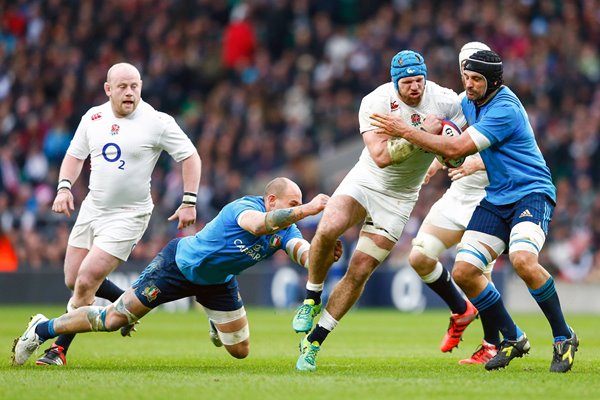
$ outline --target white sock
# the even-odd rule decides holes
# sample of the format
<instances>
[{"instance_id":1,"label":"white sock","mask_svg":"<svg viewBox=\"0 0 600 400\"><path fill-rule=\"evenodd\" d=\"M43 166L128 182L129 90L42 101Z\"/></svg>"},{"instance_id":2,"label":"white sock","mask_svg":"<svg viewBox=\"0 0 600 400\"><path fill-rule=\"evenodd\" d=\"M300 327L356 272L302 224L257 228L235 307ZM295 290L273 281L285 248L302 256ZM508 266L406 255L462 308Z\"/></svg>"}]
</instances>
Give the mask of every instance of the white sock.
<instances>
[{"instance_id":1,"label":"white sock","mask_svg":"<svg viewBox=\"0 0 600 400\"><path fill-rule=\"evenodd\" d=\"M442 264L438 261L432 272L426 275L421 277L421 280L427 284L432 283L439 279L442 274L443 270L443 268Z\"/></svg>"},{"instance_id":2,"label":"white sock","mask_svg":"<svg viewBox=\"0 0 600 400\"><path fill-rule=\"evenodd\" d=\"M319 325L329 331L331 331L337 326L338 322L338 321L333 318L327 311L328 310L324 310L318 324Z\"/></svg>"},{"instance_id":3,"label":"white sock","mask_svg":"<svg viewBox=\"0 0 600 400\"><path fill-rule=\"evenodd\" d=\"M324 288L324 283L316 284L307 281L306 285L306 289L309 290L316 292L322 292Z\"/></svg>"}]
</instances>

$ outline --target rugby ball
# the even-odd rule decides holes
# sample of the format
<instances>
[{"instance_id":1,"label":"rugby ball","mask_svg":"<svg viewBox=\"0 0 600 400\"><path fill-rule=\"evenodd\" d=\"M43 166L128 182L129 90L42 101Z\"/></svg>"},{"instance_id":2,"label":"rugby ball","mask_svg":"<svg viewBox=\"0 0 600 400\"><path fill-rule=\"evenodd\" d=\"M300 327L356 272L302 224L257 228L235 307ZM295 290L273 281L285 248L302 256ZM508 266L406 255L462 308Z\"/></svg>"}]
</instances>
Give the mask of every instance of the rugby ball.
<instances>
[{"instance_id":1,"label":"rugby ball","mask_svg":"<svg viewBox=\"0 0 600 400\"><path fill-rule=\"evenodd\" d=\"M460 129L452 121L446 120L442 120L442 127L441 134L447 136L453 137L454 136L458 136L462 133ZM461 166L465 160L465 156L455 160L449 159L440 155L436 155L436 157L441 164L449 168L455 168Z\"/></svg>"}]
</instances>

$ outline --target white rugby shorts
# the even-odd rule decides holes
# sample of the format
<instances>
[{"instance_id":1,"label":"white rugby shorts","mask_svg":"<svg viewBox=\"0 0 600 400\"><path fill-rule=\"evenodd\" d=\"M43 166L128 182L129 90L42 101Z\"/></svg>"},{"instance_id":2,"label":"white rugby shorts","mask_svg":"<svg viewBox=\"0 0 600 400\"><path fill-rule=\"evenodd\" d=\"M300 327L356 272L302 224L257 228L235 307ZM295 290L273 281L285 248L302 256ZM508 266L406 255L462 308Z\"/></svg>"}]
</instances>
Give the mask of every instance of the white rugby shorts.
<instances>
[{"instance_id":1,"label":"white rugby shorts","mask_svg":"<svg viewBox=\"0 0 600 400\"><path fill-rule=\"evenodd\" d=\"M122 210L110 211L98 210L84 201L81 206L77 219L69 237L68 244L75 247L90 249L94 245L121 260L126 261L135 246L141 238L148 226L152 211L142 210Z\"/></svg>"},{"instance_id":2,"label":"white rugby shorts","mask_svg":"<svg viewBox=\"0 0 600 400\"><path fill-rule=\"evenodd\" d=\"M394 242L397 242L401 235L417 200L416 193L382 192L368 187L364 184L353 179L350 173L343 180L335 191L332 196L341 195L346 195L355 199L366 210L367 214L362 230L366 232L380 235L385 237Z\"/></svg>"},{"instance_id":3,"label":"white rugby shorts","mask_svg":"<svg viewBox=\"0 0 600 400\"><path fill-rule=\"evenodd\" d=\"M465 231L467 226L476 207L481 202L482 196L462 196L453 191L449 190L433 205L422 223L427 224L441 228L456 231Z\"/></svg>"}]
</instances>

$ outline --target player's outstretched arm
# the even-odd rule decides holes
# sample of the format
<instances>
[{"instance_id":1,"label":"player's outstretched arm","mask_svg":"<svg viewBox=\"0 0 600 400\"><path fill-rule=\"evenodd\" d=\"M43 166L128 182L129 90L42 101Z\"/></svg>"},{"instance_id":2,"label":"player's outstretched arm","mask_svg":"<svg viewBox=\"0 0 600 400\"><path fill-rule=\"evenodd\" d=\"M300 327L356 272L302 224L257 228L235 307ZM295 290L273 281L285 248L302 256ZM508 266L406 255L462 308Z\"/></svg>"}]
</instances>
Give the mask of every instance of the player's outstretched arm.
<instances>
[{"instance_id":1,"label":"player's outstretched arm","mask_svg":"<svg viewBox=\"0 0 600 400\"><path fill-rule=\"evenodd\" d=\"M295 222L305 217L318 214L323 211L329 200L329 196L324 194L319 194L313 198L310 202L293 208L299 208L303 215L297 220L293 222Z\"/></svg>"},{"instance_id":2,"label":"player's outstretched arm","mask_svg":"<svg viewBox=\"0 0 600 400\"><path fill-rule=\"evenodd\" d=\"M57 194L53 203L52 210L57 213L63 213L69 218L74 208L74 201L71 189L72 184L74 183L80 174L85 160L81 160L68 154L66 154L61 165L59 176L59 181L57 189Z\"/></svg>"},{"instance_id":3,"label":"player's outstretched arm","mask_svg":"<svg viewBox=\"0 0 600 400\"><path fill-rule=\"evenodd\" d=\"M239 221L240 226L245 230L257 236L267 234L271 234L285 228L298 221L308 216L315 215L322 211L325 207L330 197L324 194L319 194L308 203L294 207L275 209L267 212L263 212L252 210L247 211L242 214Z\"/></svg>"}]
</instances>

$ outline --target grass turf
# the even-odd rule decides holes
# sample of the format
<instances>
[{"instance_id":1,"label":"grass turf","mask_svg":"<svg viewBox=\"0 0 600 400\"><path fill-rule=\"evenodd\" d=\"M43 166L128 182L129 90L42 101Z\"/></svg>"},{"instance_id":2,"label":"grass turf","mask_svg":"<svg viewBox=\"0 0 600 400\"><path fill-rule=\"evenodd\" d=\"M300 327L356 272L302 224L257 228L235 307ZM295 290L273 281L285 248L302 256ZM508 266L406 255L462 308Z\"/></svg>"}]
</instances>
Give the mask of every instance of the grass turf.
<instances>
[{"instance_id":1,"label":"grass turf","mask_svg":"<svg viewBox=\"0 0 600 400\"><path fill-rule=\"evenodd\" d=\"M133 338L121 338L118 333L91 333L79 335L70 350L67 367L40 367L34 365L34 357L23 367L10 367L10 350L13 338L23 333L30 315L41 312L50 317L60 315L60 307L2 307L0 311L0 399L187 399L329 399L538 399L600 399L600 316L569 315L568 321L577 331L581 344L573 370L565 375L548 373L552 350L549 328L543 314L515 315L515 319L527 333L533 346L530 354L522 359L515 359L506 370L487 372L480 366L460 366L457 361L470 355L481 340L481 328L478 320L465 333L465 341L450 354L439 352L439 344L447 325L448 314L444 312L428 312L417 315L382 309L358 309L348 314L325 343L318 357L318 370L313 373L301 373L294 370L300 337L291 330L292 310L248 309L251 331L251 355L245 360L232 359L223 348L215 348L208 339L206 317L199 311L177 313L155 312L144 318Z\"/></svg>"}]
</instances>

